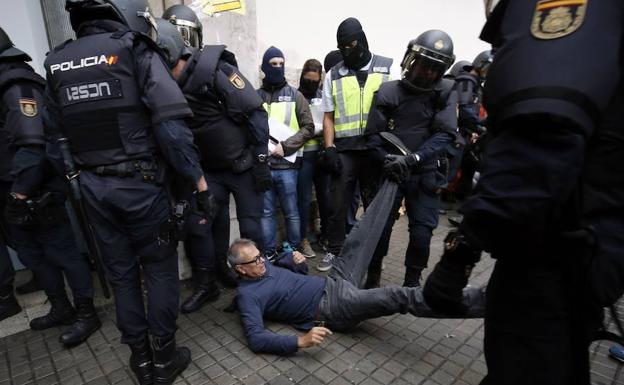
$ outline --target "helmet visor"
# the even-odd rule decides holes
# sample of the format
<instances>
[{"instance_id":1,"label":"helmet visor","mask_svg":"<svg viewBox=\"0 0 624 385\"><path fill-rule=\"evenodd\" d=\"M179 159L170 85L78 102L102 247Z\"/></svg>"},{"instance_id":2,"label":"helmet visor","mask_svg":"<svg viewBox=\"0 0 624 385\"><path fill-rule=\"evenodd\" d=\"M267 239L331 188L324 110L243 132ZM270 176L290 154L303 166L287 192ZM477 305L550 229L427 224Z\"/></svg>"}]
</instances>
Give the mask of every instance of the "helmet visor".
<instances>
[{"instance_id":1,"label":"helmet visor","mask_svg":"<svg viewBox=\"0 0 624 385\"><path fill-rule=\"evenodd\" d=\"M187 46L197 48L201 48L200 45L199 36L197 30L193 28L187 26L181 25L175 25L181 35L184 41Z\"/></svg>"},{"instance_id":2,"label":"helmet visor","mask_svg":"<svg viewBox=\"0 0 624 385\"><path fill-rule=\"evenodd\" d=\"M402 80L408 83L414 88L422 90L429 90L433 89L448 68L448 64L444 61L427 55L423 52L410 51L405 57L401 66L402 68Z\"/></svg>"}]
</instances>

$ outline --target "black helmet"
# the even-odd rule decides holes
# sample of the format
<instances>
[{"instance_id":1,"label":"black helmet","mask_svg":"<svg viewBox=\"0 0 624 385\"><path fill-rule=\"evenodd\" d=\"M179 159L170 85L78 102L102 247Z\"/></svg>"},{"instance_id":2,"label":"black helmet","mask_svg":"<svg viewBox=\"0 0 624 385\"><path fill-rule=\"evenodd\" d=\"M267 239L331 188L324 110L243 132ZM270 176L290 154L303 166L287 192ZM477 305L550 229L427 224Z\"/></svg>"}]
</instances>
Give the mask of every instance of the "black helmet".
<instances>
[{"instance_id":1,"label":"black helmet","mask_svg":"<svg viewBox=\"0 0 624 385\"><path fill-rule=\"evenodd\" d=\"M163 19L156 19L158 30L158 37L157 44L162 50L167 63L170 68L173 68L184 54L187 48L183 39L176 27L167 20Z\"/></svg>"},{"instance_id":2,"label":"black helmet","mask_svg":"<svg viewBox=\"0 0 624 385\"><path fill-rule=\"evenodd\" d=\"M402 71L402 82L410 88L420 91L425 91L432 90L442 77L445 72L453 63L455 59L453 52L453 42L448 34L439 30L430 30L423 33L415 39L409 42L404 58L401 65Z\"/></svg>"},{"instance_id":3,"label":"black helmet","mask_svg":"<svg viewBox=\"0 0 624 385\"><path fill-rule=\"evenodd\" d=\"M471 67L471 63L466 60L462 60L457 62L450 68L449 74L452 78L456 78L461 72L466 71L467 67Z\"/></svg>"},{"instance_id":4,"label":"black helmet","mask_svg":"<svg viewBox=\"0 0 624 385\"><path fill-rule=\"evenodd\" d=\"M151 13L146 0L66 0L66 9L70 14L70 21L75 32L80 24L88 20L107 19L118 21L127 26L130 30L142 33L156 41L157 37L155 20Z\"/></svg>"},{"instance_id":5,"label":"black helmet","mask_svg":"<svg viewBox=\"0 0 624 385\"><path fill-rule=\"evenodd\" d=\"M30 61L32 60L29 55L22 51L14 47L13 43L9 37L1 27L0 29L0 61L7 59L15 60Z\"/></svg>"},{"instance_id":6,"label":"black helmet","mask_svg":"<svg viewBox=\"0 0 624 385\"><path fill-rule=\"evenodd\" d=\"M191 8L185 5L178 4L170 7L164 12L162 18L167 20L176 26L187 45L198 49L202 48L203 44L202 24L197 15Z\"/></svg>"},{"instance_id":7,"label":"black helmet","mask_svg":"<svg viewBox=\"0 0 624 385\"><path fill-rule=\"evenodd\" d=\"M485 78L490 65L493 61L493 56L490 50L486 50L477 55L473 61L471 67L478 72L480 77Z\"/></svg>"}]
</instances>

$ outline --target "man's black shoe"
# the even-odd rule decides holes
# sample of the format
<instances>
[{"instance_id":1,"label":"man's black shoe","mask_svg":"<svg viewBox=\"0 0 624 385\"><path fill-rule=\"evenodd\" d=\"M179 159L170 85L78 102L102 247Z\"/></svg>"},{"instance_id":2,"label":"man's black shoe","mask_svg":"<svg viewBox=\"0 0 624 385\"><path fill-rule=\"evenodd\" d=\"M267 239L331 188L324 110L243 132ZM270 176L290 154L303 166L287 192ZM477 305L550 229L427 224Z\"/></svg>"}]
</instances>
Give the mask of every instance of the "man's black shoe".
<instances>
[{"instance_id":1,"label":"man's black shoe","mask_svg":"<svg viewBox=\"0 0 624 385\"><path fill-rule=\"evenodd\" d=\"M149 340L146 334L144 339L137 343L129 344L132 353L129 360L129 365L138 380L139 385L151 385L154 383L153 374L154 369L153 360L153 352Z\"/></svg>"},{"instance_id":2,"label":"man's black shoe","mask_svg":"<svg viewBox=\"0 0 624 385\"><path fill-rule=\"evenodd\" d=\"M178 375L182 373L187 368L191 361L191 354L189 349L185 347L176 347L174 335L166 337L153 337L154 363L154 385L169 385L173 383Z\"/></svg>"},{"instance_id":3,"label":"man's black shoe","mask_svg":"<svg viewBox=\"0 0 624 385\"><path fill-rule=\"evenodd\" d=\"M41 317L35 318L30 322L30 328L33 330L42 330L61 325L70 325L74 323L76 319L75 316L75 310L70 303L67 297L53 298L49 297L49 299L51 306L49 313Z\"/></svg>"},{"instance_id":4,"label":"man's black shoe","mask_svg":"<svg viewBox=\"0 0 624 385\"><path fill-rule=\"evenodd\" d=\"M76 321L65 332L60 335L59 340L61 343L68 347L77 345L85 341L91 335L101 327L101 322L94 307L93 300L92 298L75 298L76 311Z\"/></svg>"},{"instance_id":5,"label":"man's black shoe","mask_svg":"<svg viewBox=\"0 0 624 385\"><path fill-rule=\"evenodd\" d=\"M215 277L209 269L196 269L195 274L195 286L193 294L187 299L183 303L181 307L181 313L191 313L198 310L207 303L215 301L220 296L220 291L218 287L215 283Z\"/></svg>"},{"instance_id":6,"label":"man's black shoe","mask_svg":"<svg viewBox=\"0 0 624 385\"><path fill-rule=\"evenodd\" d=\"M21 285L16 287L15 291L20 295L24 295L36 292L37 291L43 290L34 275L33 275L29 281Z\"/></svg>"}]
</instances>

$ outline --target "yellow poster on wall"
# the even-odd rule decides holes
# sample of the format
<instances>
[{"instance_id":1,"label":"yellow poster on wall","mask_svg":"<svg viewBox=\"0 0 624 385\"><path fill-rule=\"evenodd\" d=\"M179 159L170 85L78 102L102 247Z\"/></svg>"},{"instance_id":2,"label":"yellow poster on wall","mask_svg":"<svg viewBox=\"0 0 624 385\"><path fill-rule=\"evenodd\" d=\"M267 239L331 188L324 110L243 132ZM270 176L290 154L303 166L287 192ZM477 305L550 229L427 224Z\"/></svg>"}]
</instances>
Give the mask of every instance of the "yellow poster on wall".
<instances>
[{"instance_id":1,"label":"yellow poster on wall","mask_svg":"<svg viewBox=\"0 0 624 385\"><path fill-rule=\"evenodd\" d=\"M230 0L193 0L193 5L201 10L201 12L210 16L225 12L231 12L243 15L246 13L245 0L234 1Z\"/></svg>"}]
</instances>

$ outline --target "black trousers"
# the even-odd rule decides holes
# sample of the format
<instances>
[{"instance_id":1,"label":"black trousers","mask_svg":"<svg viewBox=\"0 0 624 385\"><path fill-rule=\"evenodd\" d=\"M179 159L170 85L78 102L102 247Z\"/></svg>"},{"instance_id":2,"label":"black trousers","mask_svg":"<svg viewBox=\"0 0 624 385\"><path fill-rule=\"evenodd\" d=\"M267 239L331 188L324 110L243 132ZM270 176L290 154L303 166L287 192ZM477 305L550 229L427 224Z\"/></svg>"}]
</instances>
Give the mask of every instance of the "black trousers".
<instances>
[{"instance_id":1,"label":"black trousers","mask_svg":"<svg viewBox=\"0 0 624 385\"><path fill-rule=\"evenodd\" d=\"M177 240L172 239L167 222L171 215L169 199L163 187L142 181L141 175L124 178L112 176L100 176L84 170L80 175L80 181L89 218L95 228L95 232L115 298L117 325L122 334L122 343L130 344L141 341L147 332L160 337L173 335L176 330L176 320L178 315L179 301L178 261L176 252ZM147 293L147 307L145 306L141 281L141 272Z\"/></svg>"},{"instance_id":2,"label":"black trousers","mask_svg":"<svg viewBox=\"0 0 624 385\"><path fill-rule=\"evenodd\" d=\"M4 219L4 209L6 204L6 200L11 184L10 182L0 181L0 226L2 226L4 234L0 234L0 286L10 285L13 282L15 274L7 248L8 240L3 238L9 236L9 229Z\"/></svg>"}]
</instances>

